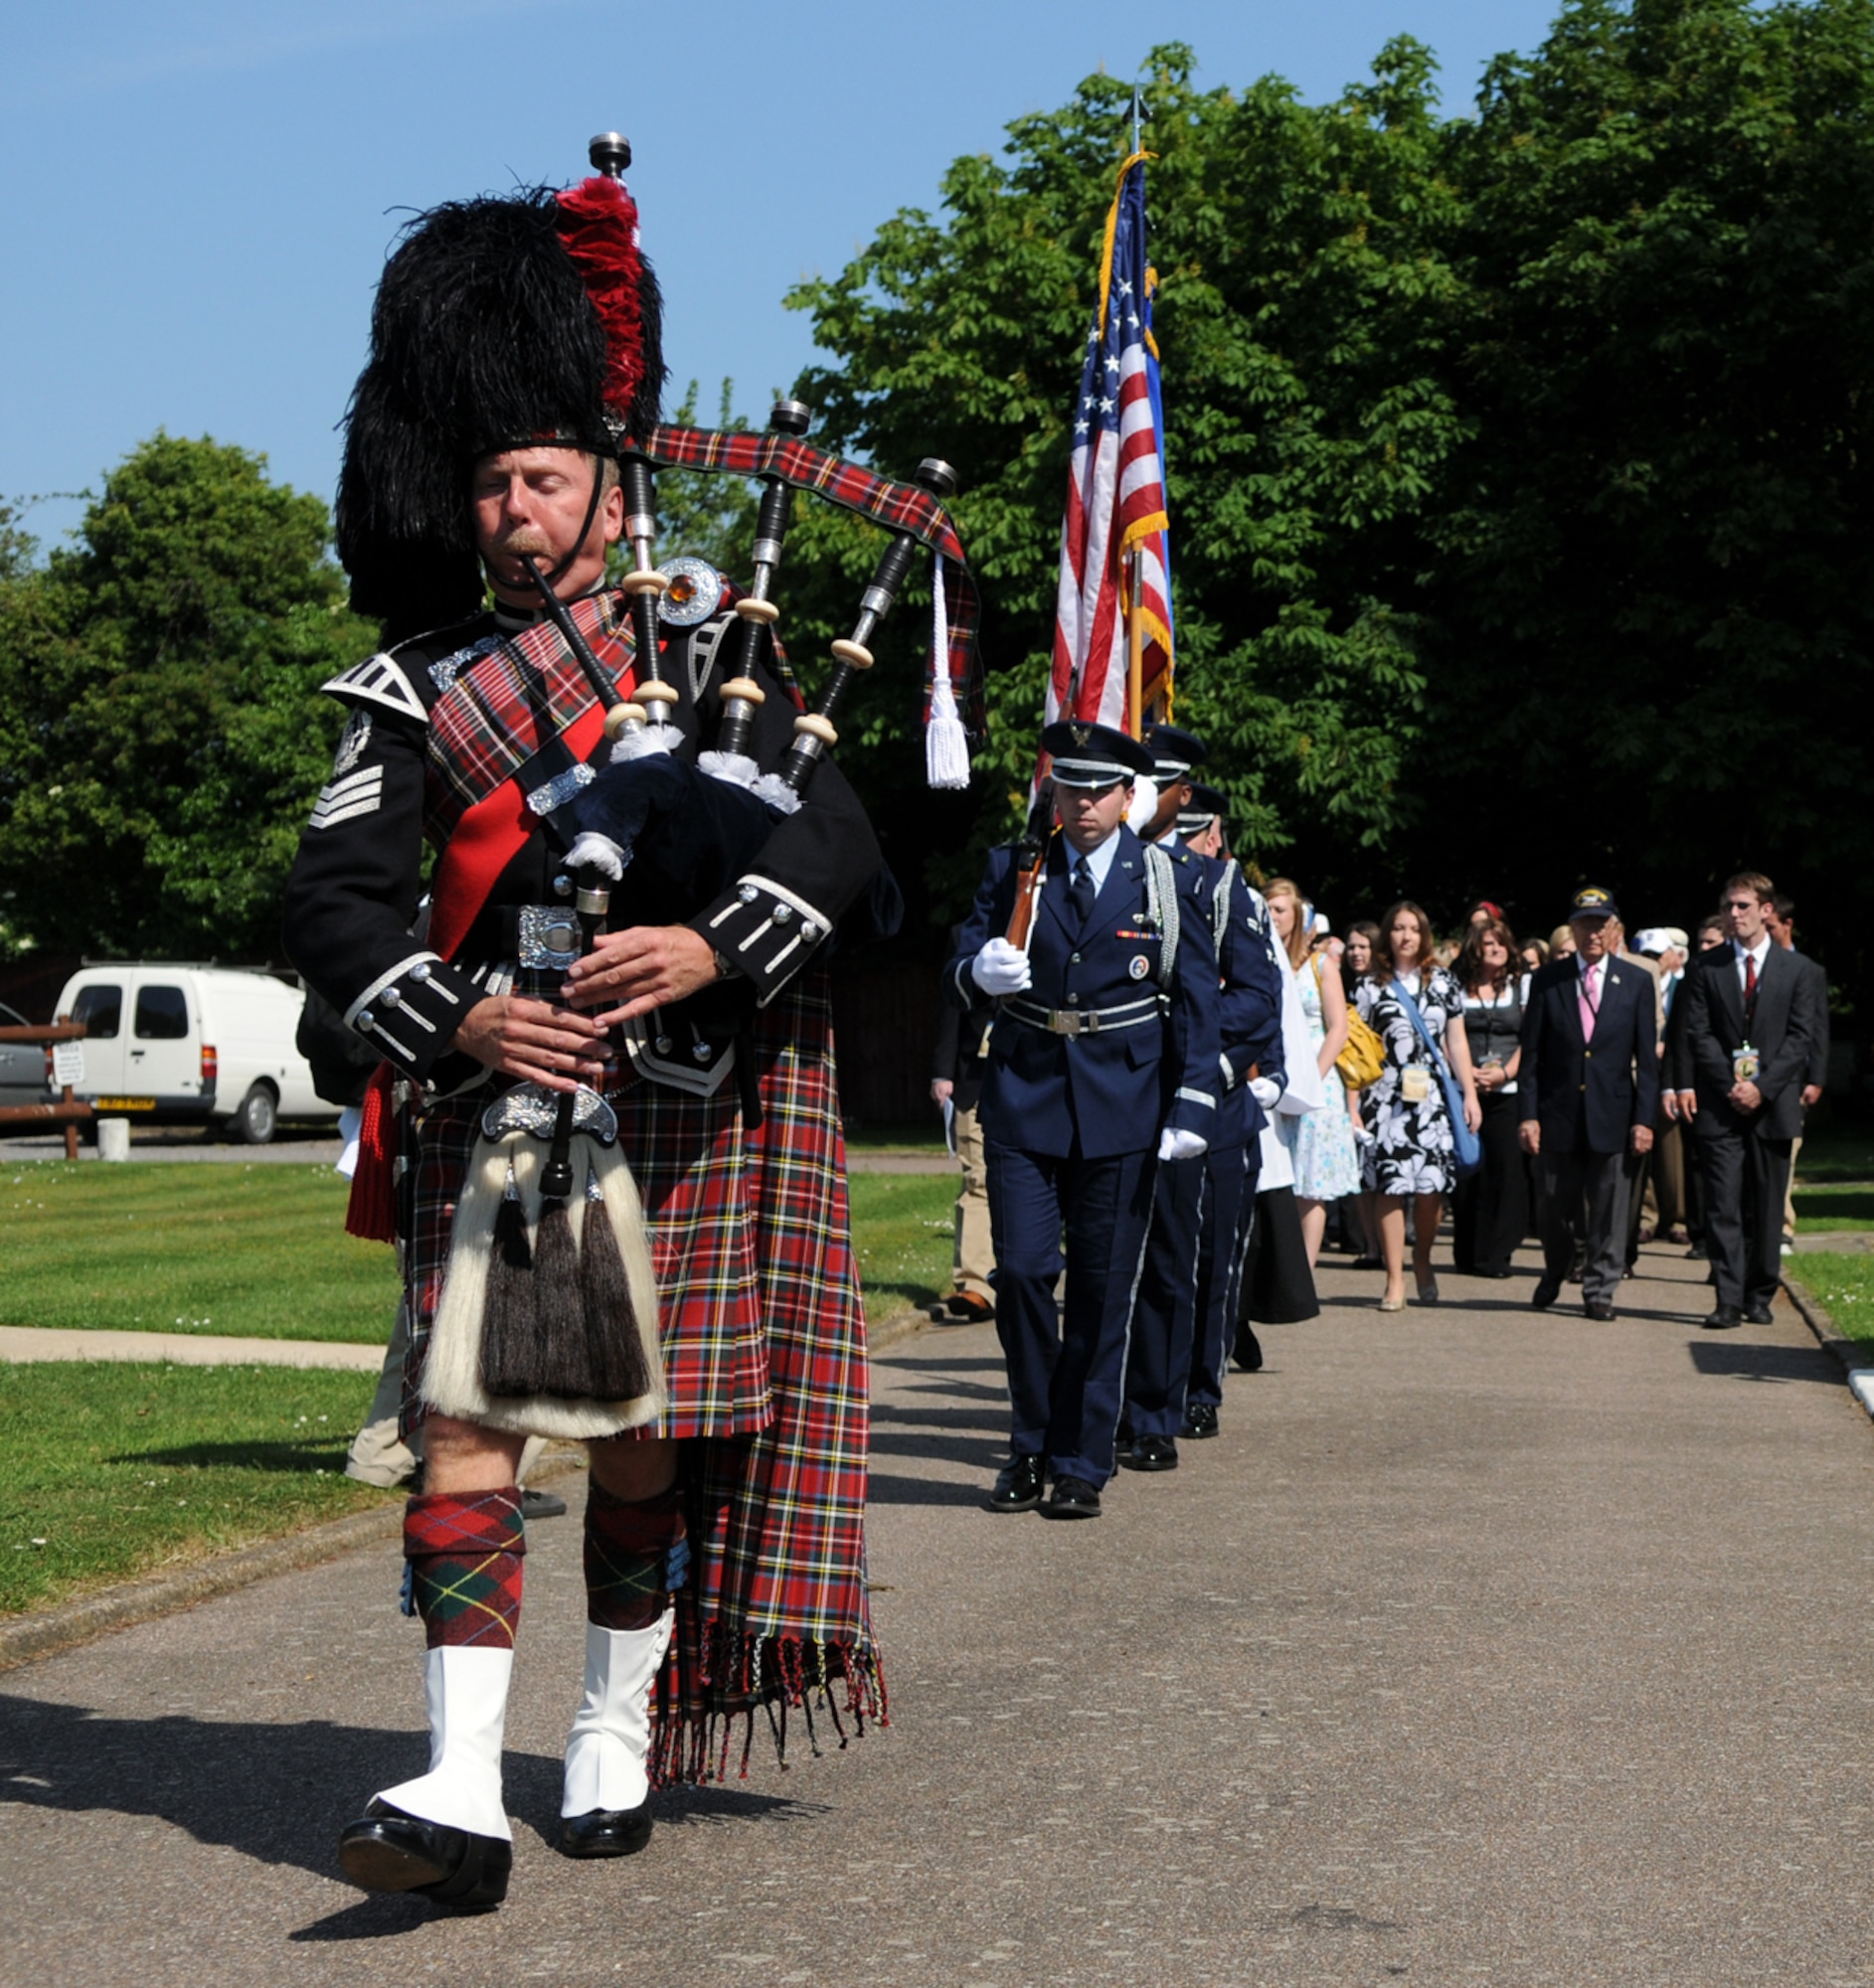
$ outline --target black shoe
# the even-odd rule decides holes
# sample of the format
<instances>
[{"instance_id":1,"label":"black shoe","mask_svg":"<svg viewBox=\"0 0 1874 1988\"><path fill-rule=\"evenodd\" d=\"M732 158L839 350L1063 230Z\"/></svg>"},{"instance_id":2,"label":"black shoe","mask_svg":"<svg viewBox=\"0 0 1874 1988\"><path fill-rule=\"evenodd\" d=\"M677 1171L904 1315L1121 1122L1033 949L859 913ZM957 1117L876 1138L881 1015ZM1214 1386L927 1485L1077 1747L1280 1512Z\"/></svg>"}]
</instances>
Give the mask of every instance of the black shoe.
<instances>
[{"instance_id":1,"label":"black shoe","mask_svg":"<svg viewBox=\"0 0 1874 1988\"><path fill-rule=\"evenodd\" d=\"M562 1820L558 1847L565 1856L586 1859L624 1857L643 1850L653 1832L648 1800L627 1811L596 1810Z\"/></svg>"},{"instance_id":2,"label":"black shoe","mask_svg":"<svg viewBox=\"0 0 1874 1988\"><path fill-rule=\"evenodd\" d=\"M1757 1326L1774 1324L1773 1310L1769 1304L1760 1302L1746 1307L1744 1311L1744 1322Z\"/></svg>"},{"instance_id":3,"label":"black shoe","mask_svg":"<svg viewBox=\"0 0 1874 1988\"><path fill-rule=\"evenodd\" d=\"M1688 1260L1708 1260L1708 1251L1707 1244L1701 1240L1693 1242L1686 1249L1684 1257Z\"/></svg>"},{"instance_id":4,"label":"black shoe","mask_svg":"<svg viewBox=\"0 0 1874 1988\"><path fill-rule=\"evenodd\" d=\"M512 1866L512 1843L413 1817L380 1799L374 1799L363 1818L345 1827L339 1839L339 1861L346 1879L366 1891L415 1894L465 1912L489 1911L505 1899Z\"/></svg>"},{"instance_id":5,"label":"black shoe","mask_svg":"<svg viewBox=\"0 0 1874 1988\"><path fill-rule=\"evenodd\" d=\"M1713 1331L1731 1329L1741 1326L1744 1322L1743 1312L1736 1307L1720 1304L1703 1321L1703 1329Z\"/></svg>"},{"instance_id":6,"label":"black shoe","mask_svg":"<svg viewBox=\"0 0 1874 1988\"><path fill-rule=\"evenodd\" d=\"M1045 1517L1057 1519L1091 1519L1101 1515L1101 1495L1096 1487L1082 1479L1068 1476L1056 1479L1050 1500L1042 1509Z\"/></svg>"},{"instance_id":7,"label":"black shoe","mask_svg":"<svg viewBox=\"0 0 1874 1988\"><path fill-rule=\"evenodd\" d=\"M1494 1280L1504 1280L1510 1278L1514 1273L1510 1267L1491 1266L1475 1269L1471 1274L1481 1279Z\"/></svg>"},{"instance_id":8,"label":"black shoe","mask_svg":"<svg viewBox=\"0 0 1874 1988\"><path fill-rule=\"evenodd\" d=\"M1539 1281L1531 1295L1530 1302L1532 1309L1543 1310L1551 1306L1561 1294L1562 1280L1545 1274Z\"/></svg>"},{"instance_id":9,"label":"black shoe","mask_svg":"<svg viewBox=\"0 0 1874 1988\"><path fill-rule=\"evenodd\" d=\"M1252 1327L1246 1323L1239 1326L1235 1342L1233 1356L1235 1364L1240 1371L1254 1373L1262 1370L1264 1363L1263 1349Z\"/></svg>"},{"instance_id":10,"label":"black shoe","mask_svg":"<svg viewBox=\"0 0 1874 1988\"><path fill-rule=\"evenodd\" d=\"M1189 1405L1179 1432L1181 1437L1188 1439L1205 1439L1218 1437L1219 1431L1219 1411L1215 1406L1206 1403Z\"/></svg>"},{"instance_id":11,"label":"black shoe","mask_svg":"<svg viewBox=\"0 0 1874 1988\"><path fill-rule=\"evenodd\" d=\"M1034 1510L1041 1504L1043 1488L1043 1459L1038 1455L1018 1455L1002 1469L985 1501L985 1509L995 1513L1021 1513Z\"/></svg>"},{"instance_id":12,"label":"black shoe","mask_svg":"<svg viewBox=\"0 0 1874 1988\"><path fill-rule=\"evenodd\" d=\"M1128 1429L1120 1428L1115 1434L1115 1456L1121 1460L1130 1455L1133 1447L1134 1439Z\"/></svg>"},{"instance_id":13,"label":"black shoe","mask_svg":"<svg viewBox=\"0 0 1874 1988\"><path fill-rule=\"evenodd\" d=\"M1616 1319L1617 1315L1616 1307L1604 1300L1591 1300L1584 1303L1584 1313L1587 1318L1600 1322L1610 1322Z\"/></svg>"},{"instance_id":14,"label":"black shoe","mask_svg":"<svg viewBox=\"0 0 1874 1988\"><path fill-rule=\"evenodd\" d=\"M548 1491L525 1488L521 1490L521 1510L523 1521L529 1521L564 1516L568 1509L565 1499Z\"/></svg>"},{"instance_id":15,"label":"black shoe","mask_svg":"<svg viewBox=\"0 0 1874 1988\"><path fill-rule=\"evenodd\" d=\"M1134 1438L1129 1451L1123 1460L1125 1467L1140 1472L1158 1472L1171 1470L1179 1467L1175 1442L1170 1438L1157 1435L1145 1435Z\"/></svg>"}]
</instances>

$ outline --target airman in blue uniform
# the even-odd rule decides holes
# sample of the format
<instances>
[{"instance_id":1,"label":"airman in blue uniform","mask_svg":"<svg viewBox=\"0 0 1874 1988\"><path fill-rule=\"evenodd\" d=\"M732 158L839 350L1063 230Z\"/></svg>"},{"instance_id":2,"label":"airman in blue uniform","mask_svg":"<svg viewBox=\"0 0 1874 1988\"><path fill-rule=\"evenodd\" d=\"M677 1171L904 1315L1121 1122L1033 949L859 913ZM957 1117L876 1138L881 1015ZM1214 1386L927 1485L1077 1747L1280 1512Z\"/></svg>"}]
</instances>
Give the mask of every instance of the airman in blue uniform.
<instances>
[{"instance_id":1,"label":"airman in blue uniform","mask_svg":"<svg viewBox=\"0 0 1874 1988\"><path fill-rule=\"evenodd\" d=\"M1189 845L1215 827L1225 800L1219 791L1191 781L1192 769L1207 756L1201 740L1165 725L1147 733L1166 848L1201 878L1201 900L1218 950L1221 1087L1216 1132L1203 1155L1162 1165L1129 1342L1120 1461L1136 1471L1164 1471L1177 1466L1176 1436L1216 1434L1230 1311L1259 1162L1265 1111L1281 1093L1281 986L1268 943L1266 910L1236 865Z\"/></svg>"},{"instance_id":2,"label":"airman in blue uniform","mask_svg":"<svg viewBox=\"0 0 1874 1988\"><path fill-rule=\"evenodd\" d=\"M1216 1134L1221 1048L1216 947L1200 872L1142 844L1122 820L1135 775L1150 771L1150 754L1113 729L1066 721L1044 731L1061 830L1047 850L1023 946L1008 939L1024 878L1013 848L994 851L945 980L959 1006L982 994L999 999L980 1102L996 1259L996 1320L1009 1375L1012 1456L987 1499L992 1512L1036 1510L1051 1475L1048 1517L1094 1518L1114 1464L1128 1327L1160 1161L1198 1157ZM1065 1233L1065 1313L1056 1314Z\"/></svg>"}]
</instances>

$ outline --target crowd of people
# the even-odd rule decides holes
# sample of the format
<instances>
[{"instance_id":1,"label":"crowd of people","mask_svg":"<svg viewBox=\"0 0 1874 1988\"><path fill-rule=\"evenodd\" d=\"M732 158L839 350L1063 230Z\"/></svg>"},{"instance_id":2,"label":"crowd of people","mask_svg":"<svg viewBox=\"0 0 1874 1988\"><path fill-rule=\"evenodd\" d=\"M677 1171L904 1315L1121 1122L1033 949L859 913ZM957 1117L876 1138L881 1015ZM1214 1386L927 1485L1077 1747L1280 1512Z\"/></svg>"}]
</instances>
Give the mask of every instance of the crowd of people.
<instances>
[{"instance_id":1,"label":"crowd of people","mask_svg":"<svg viewBox=\"0 0 1874 1988\"><path fill-rule=\"evenodd\" d=\"M1424 907L1407 899L1339 933L1293 878L1268 878L1243 919L1278 973L1253 1094L1262 1106L1237 1227L1192 1231L1175 1161L1158 1165L1158 1199L1116 1232L1102 1214L1105 1254L1097 1266L1075 1249L1072 1193L1033 1214L1024 1238L1032 1318L1009 1320L995 1180L1033 1128L1008 1111L979 1124L977 1109L1000 1065L1025 1070L1030 1109L1052 1085L1066 1106L1056 1142L1075 1156L1111 1133L1072 1107L1077 1062L1071 1041L1044 1055L1002 1016L979 947L1001 945L1003 898L986 889L946 976L952 1025L943 1032L933 1093L949 1101L965 1175L957 1206L957 1279L947 1305L955 1318L999 1318L1005 1352L1050 1375L1064 1346L1073 1381L1107 1366L1098 1411L1114 1413L1113 1462L1141 1469L1175 1468L1159 1372L1189 1339L1162 1290L1171 1253L1183 1250L1208 1307L1220 1294L1239 1367L1261 1365L1256 1327L1316 1315L1313 1272L1330 1239L1359 1268L1382 1272L1379 1312L1440 1303L1437 1251L1448 1214L1452 1272L1493 1281L1517 1276L1516 1251L1534 1236L1543 1255L1528 1302L1543 1311L1578 1283L1585 1316L1609 1322L1642 1244L1658 1239L1710 1263L1710 1331L1766 1322L1794 1227L1790 1180L1804 1112L1822 1095L1829 1048L1824 973L1794 948L1794 903L1759 873L1741 873L1693 933L1669 923L1629 929L1611 892L1583 888L1547 935L1518 937L1497 903L1478 901L1458 933L1440 935ZM1112 819L1213 865L1223 848L1222 795L1190 780L1193 740L1163 731L1147 735L1151 774L1095 755L1084 776L1144 789ZM1015 1422L1013 1463L990 1498L991 1510L1055 1509L1041 1490L1049 1417L1039 1405ZM1221 1391L1198 1394L1199 1360L1177 1431L1188 1438L1216 1433ZM1116 1315L1104 1349L1075 1347L1076 1267L1083 1304ZM1079 1510L1097 1511L1100 1476L1080 1454ZM1064 1340L1054 1337L1052 1293L1064 1269L1069 1290ZM1076 965L1102 934L1066 928ZM1229 999L1231 968L1193 959L1188 970L1220 973ZM1133 1277L1134 1227L1148 1240ZM1135 1370L1152 1372L1150 1413Z\"/></svg>"}]
</instances>

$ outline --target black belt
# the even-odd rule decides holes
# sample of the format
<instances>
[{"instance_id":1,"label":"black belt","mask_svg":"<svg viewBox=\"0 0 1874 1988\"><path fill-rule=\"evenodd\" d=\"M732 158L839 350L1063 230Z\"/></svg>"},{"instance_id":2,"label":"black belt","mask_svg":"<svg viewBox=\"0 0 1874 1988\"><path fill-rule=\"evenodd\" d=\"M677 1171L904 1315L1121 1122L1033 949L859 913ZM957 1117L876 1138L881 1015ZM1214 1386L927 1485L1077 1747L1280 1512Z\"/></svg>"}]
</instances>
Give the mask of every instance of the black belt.
<instances>
[{"instance_id":1,"label":"black belt","mask_svg":"<svg viewBox=\"0 0 1874 1988\"><path fill-rule=\"evenodd\" d=\"M1051 1009L1019 996L1007 996L1002 1010L1033 1029L1065 1037L1120 1031L1158 1020L1160 1015L1159 997L1153 995L1106 1009Z\"/></svg>"}]
</instances>

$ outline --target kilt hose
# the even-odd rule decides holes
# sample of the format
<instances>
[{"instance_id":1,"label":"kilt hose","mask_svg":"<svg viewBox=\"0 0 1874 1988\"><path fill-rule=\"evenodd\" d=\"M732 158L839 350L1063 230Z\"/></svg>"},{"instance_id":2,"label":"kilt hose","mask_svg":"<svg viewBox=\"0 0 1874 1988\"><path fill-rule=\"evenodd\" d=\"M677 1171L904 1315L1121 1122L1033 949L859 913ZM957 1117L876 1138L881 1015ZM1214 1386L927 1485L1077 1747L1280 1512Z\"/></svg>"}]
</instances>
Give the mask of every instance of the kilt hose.
<instances>
[{"instance_id":1,"label":"kilt hose","mask_svg":"<svg viewBox=\"0 0 1874 1988\"><path fill-rule=\"evenodd\" d=\"M760 1127L746 1123L734 1078L703 1098L627 1076L610 1099L619 1117L619 1144L641 1196L657 1282L668 1407L663 1418L615 1439L679 1438L692 1560L690 1579L676 1594L677 1627L652 1699L651 1783L725 1779L737 1723L742 1724L741 1772L747 1773L757 1708L765 1710L784 1765L789 1712L799 1712L816 1752L815 1707L824 1709L838 1740L887 1709L865 1589L864 1535L868 1431L866 1335L851 1242L827 975L811 968L754 1017L750 1037L764 1114ZM405 1270L413 1328L404 1404L406 1430L422 1419L422 1368L447 1262L450 1226L489 1089L442 1101L404 1127L407 1178Z\"/></svg>"}]
</instances>

